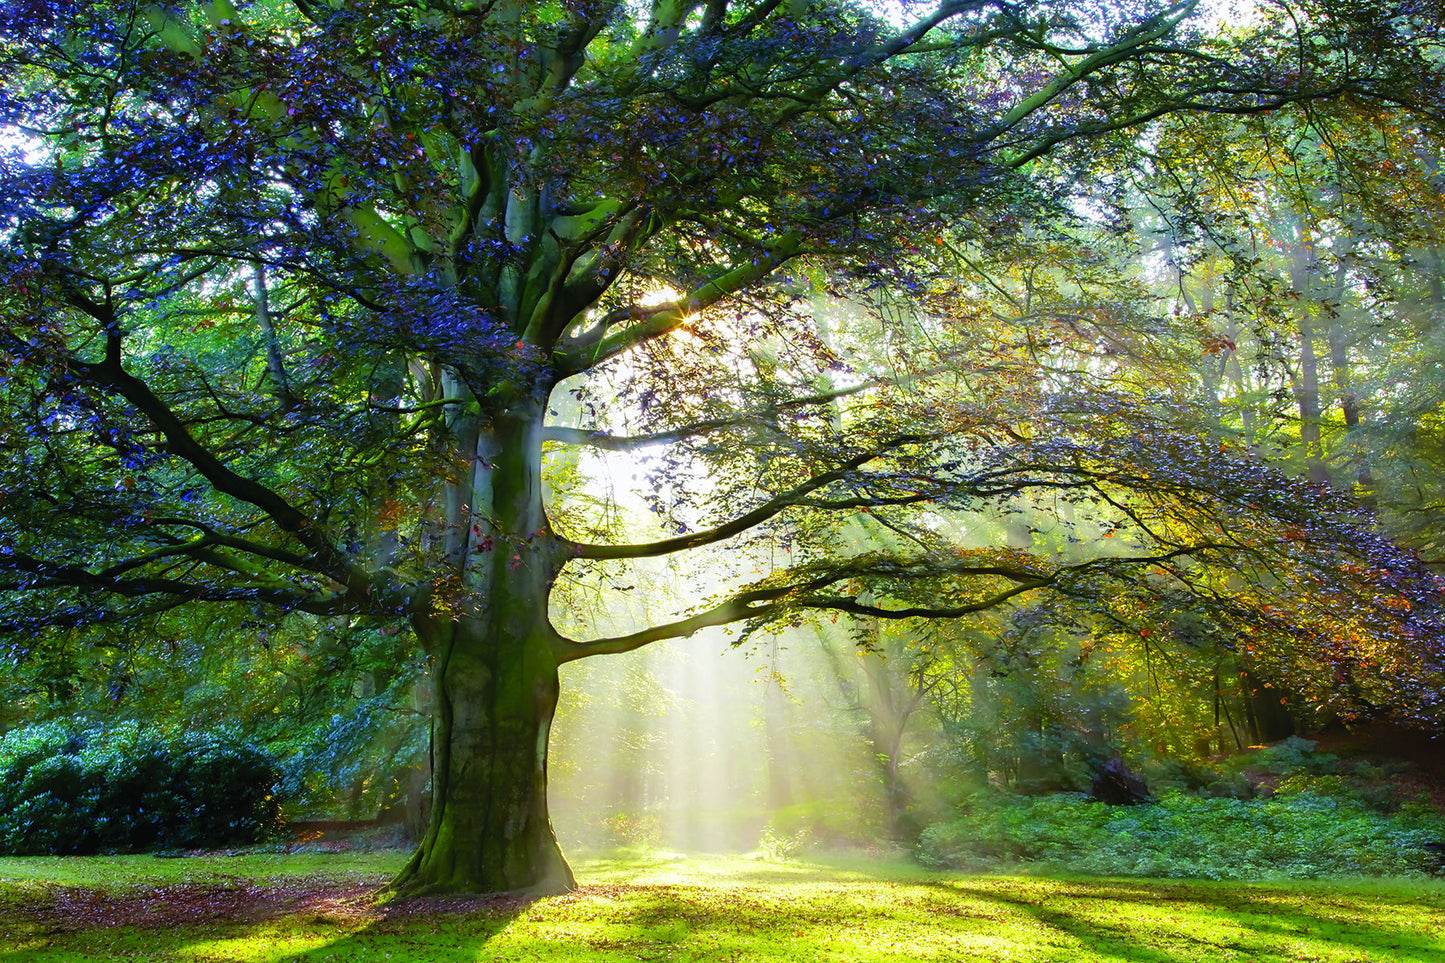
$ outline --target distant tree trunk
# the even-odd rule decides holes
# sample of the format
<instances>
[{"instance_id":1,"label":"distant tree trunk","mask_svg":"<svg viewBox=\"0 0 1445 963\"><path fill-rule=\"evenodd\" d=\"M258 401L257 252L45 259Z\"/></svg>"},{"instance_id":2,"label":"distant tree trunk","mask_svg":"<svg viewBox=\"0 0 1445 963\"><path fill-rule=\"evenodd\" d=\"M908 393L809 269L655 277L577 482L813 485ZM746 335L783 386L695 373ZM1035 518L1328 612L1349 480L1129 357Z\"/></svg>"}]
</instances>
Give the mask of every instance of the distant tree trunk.
<instances>
[{"instance_id":1,"label":"distant tree trunk","mask_svg":"<svg viewBox=\"0 0 1445 963\"><path fill-rule=\"evenodd\" d=\"M1280 690L1261 680L1251 672L1246 671L1242 680L1245 687L1247 720L1257 743L1274 742L1296 734L1296 725L1287 707L1285 694Z\"/></svg>"},{"instance_id":2,"label":"distant tree trunk","mask_svg":"<svg viewBox=\"0 0 1445 963\"><path fill-rule=\"evenodd\" d=\"M284 410L295 406L296 401L291 392L282 352L273 322L265 271L263 263L257 260L254 264L254 304L257 323L266 347L266 378L268 390Z\"/></svg>"},{"instance_id":3,"label":"distant tree trunk","mask_svg":"<svg viewBox=\"0 0 1445 963\"><path fill-rule=\"evenodd\" d=\"M1428 266L1428 296L1427 305L1432 316L1440 319L1445 320L1445 258L1438 247L1430 247Z\"/></svg>"},{"instance_id":4,"label":"distant tree trunk","mask_svg":"<svg viewBox=\"0 0 1445 963\"><path fill-rule=\"evenodd\" d=\"M1228 727L1236 749L1243 751L1244 745L1232 715L1229 710L1229 702L1232 696L1227 696L1223 690L1221 668L1216 660L1213 676L1213 691L1212 698L1215 730L1219 732L1221 724L1221 714ZM1223 738L1221 734L1221 751L1226 751L1223 745Z\"/></svg>"},{"instance_id":5,"label":"distant tree trunk","mask_svg":"<svg viewBox=\"0 0 1445 963\"><path fill-rule=\"evenodd\" d=\"M860 652L864 687L827 638L820 631L819 641L839 686L855 709L864 713L864 728L875 767L883 787L885 799L885 830L889 838L902 842L914 842L921 827L915 825L913 814L913 796L901 772L902 746L907 724L927 692L915 686L900 694L896 691L897 671L878 651ZM869 626L872 640L877 641L877 625ZM907 677L900 680L907 686Z\"/></svg>"},{"instance_id":6,"label":"distant tree trunk","mask_svg":"<svg viewBox=\"0 0 1445 963\"><path fill-rule=\"evenodd\" d=\"M1425 272L1426 288L1424 295L1424 314L1433 319L1436 323L1445 322L1445 257L1437 244L1431 243L1420 259L1419 269ZM1445 175L1442 171L1441 158L1437 153L1422 146L1417 148L1419 158L1437 191L1445 189Z\"/></svg>"},{"instance_id":7,"label":"distant tree trunk","mask_svg":"<svg viewBox=\"0 0 1445 963\"><path fill-rule=\"evenodd\" d=\"M1242 432L1247 443L1253 445L1258 441L1257 432L1258 415L1251 399L1247 397L1249 388L1239 357L1241 353L1236 349L1227 350L1228 359L1225 367L1228 378L1234 387L1235 393L1239 398L1239 408ZM1232 286L1227 290L1224 309L1226 322L1225 333L1230 342L1237 345L1241 336L1234 303L1234 290Z\"/></svg>"},{"instance_id":8,"label":"distant tree trunk","mask_svg":"<svg viewBox=\"0 0 1445 963\"><path fill-rule=\"evenodd\" d=\"M1311 480L1323 484L1329 480L1323 456L1321 421L1322 411L1320 398L1318 364L1315 346L1315 333L1310 319L1302 313L1299 320L1300 354L1300 371L1295 388L1300 420L1300 435L1306 463L1306 474Z\"/></svg>"},{"instance_id":9,"label":"distant tree trunk","mask_svg":"<svg viewBox=\"0 0 1445 963\"><path fill-rule=\"evenodd\" d=\"M886 812L886 830L889 838L899 842L913 842L921 828L915 824L912 814L913 796L900 771L904 733L918 701L908 691L900 695L895 690L895 671L879 653L864 653L862 661L869 684L869 694L864 701L868 708L870 744L884 785Z\"/></svg>"},{"instance_id":10,"label":"distant tree trunk","mask_svg":"<svg viewBox=\"0 0 1445 963\"><path fill-rule=\"evenodd\" d=\"M1359 398L1354 387L1349 355L1349 348L1346 334L1338 319L1334 319L1328 331L1331 363L1335 384L1340 396L1340 406L1345 428L1345 438L1351 457L1355 462L1354 481L1360 488L1362 498L1368 503L1374 482L1369 463L1365 456L1358 433L1362 423Z\"/></svg>"},{"instance_id":11,"label":"distant tree trunk","mask_svg":"<svg viewBox=\"0 0 1445 963\"><path fill-rule=\"evenodd\" d=\"M988 720L984 717L985 710L991 716L997 716L995 702L990 683L990 664L980 654L974 653L969 674L969 711L973 726L974 739L972 745L972 773L979 787L988 787L996 760L995 741L990 737L998 728L985 725Z\"/></svg>"},{"instance_id":12,"label":"distant tree trunk","mask_svg":"<svg viewBox=\"0 0 1445 963\"><path fill-rule=\"evenodd\" d=\"M613 813L629 818L642 817L647 805L647 773L642 760L630 754L634 749L645 745L647 737L645 719L640 712L625 712L620 717L614 744L629 751L629 757L624 758L619 755L608 773L607 806ZM628 666L624 684L630 689L643 685L651 672L650 659L634 658Z\"/></svg>"},{"instance_id":13,"label":"distant tree trunk","mask_svg":"<svg viewBox=\"0 0 1445 963\"><path fill-rule=\"evenodd\" d=\"M792 768L791 747L786 736L787 700L778 666L779 643L776 635L772 637L771 649L770 676L763 697L764 719L767 753L767 806L775 811L791 807L794 801L790 775Z\"/></svg>"},{"instance_id":14,"label":"distant tree trunk","mask_svg":"<svg viewBox=\"0 0 1445 963\"><path fill-rule=\"evenodd\" d=\"M1301 444L1304 456L1307 476L1314 482L1325 484L1329 479L1323 456L1322 427L1322 407L1320 397L1319 367L1316 346L1317 333L1311 312L1318 306L1309 295L1314 287L1315 252L1307 230L1302 229L1300 238L1294 246L1290 275L1293 288L1299 300L1297 327L1299 342L1299 370L1292 386L1299 412Z\"/></svg>"},{"instance_id":15,"label":"distant tree trunk","mask_svg":"<svg viewBox=\"0 0 1445 963\"><path fill-rule=\"evenodd\" d=\"M429 823L430 801L429 789L430 775L429 768L424 764L409 768L404 774L403 781L405 794L403 806L403 823L405 835L408 840L418 842L424 838Z\"/></svg>"}]
</instances>

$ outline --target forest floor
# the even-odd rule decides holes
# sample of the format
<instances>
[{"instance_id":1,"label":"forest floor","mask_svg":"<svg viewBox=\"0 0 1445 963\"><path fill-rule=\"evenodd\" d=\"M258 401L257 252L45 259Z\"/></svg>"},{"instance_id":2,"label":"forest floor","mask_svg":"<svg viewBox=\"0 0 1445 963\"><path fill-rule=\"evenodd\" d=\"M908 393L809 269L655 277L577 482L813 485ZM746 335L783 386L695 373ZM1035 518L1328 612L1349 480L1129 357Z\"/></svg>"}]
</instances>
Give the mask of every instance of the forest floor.
<instances>
[{"instance_id":1,"label":"forest floor","mask_svg":"<svg viewBox=\"0 0 1445 963\"><path fill-rule=\"evenodd\" d=\"M1306 961L1439 963L1445 956L1445 880L1402 880L1233 883L960 875L893 863L774 862L738 857L649 856L578 861L578 891L538 900L430 899L380 905L372 894L402 863L406 854L380 852L159 859L154 857L0 858L0 963L86 963L124 959L188 963L385 960L395 963L460 963L464 961L895 961L938 960L1182 963Z\"/></svg>"},{"instance_id":2,"label":"forest floor","mask_svg":"<svg viewBox=\"0 0 1445 963\"><path fill-rule=\"evenodd\" d=\"M1408 769L1389 778L1400 799L1424 798L1445 813L1445 757L1441 739L1419 730L1385 724L1373 724L1350 731L1338 731L1311 737L1320 751L1338 755L1345 759L1377 763L1406 763Z\"/></svg>"}]
</instances>

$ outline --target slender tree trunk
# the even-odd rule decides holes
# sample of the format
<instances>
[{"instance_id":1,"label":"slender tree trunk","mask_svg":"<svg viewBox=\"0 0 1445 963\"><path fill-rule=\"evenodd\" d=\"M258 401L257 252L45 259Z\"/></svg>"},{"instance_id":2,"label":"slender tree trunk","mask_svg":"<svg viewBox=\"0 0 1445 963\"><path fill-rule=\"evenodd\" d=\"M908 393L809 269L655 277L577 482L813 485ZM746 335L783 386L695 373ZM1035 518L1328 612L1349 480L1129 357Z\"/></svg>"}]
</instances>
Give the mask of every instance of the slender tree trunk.
<instances>
[{"instance_id":1,"label":"slender tree trunk","mask_svg":"<svg viewBox=\"0 0 1445 963\"><path fill-rule=\"evenodd\" d=\"M1315 332L1312 323L1303 312L1299 321L1300 353L1300 374L1294 388L1299 410L1301 442L1304 449L1307 476L1312 481L1323 484L1329 480L1323 457L1322 436L1322 410L1320 398L1318 364L1315 343Z\"/></svg>"},{"instance_id":2,"label":"slender tree trunk","mask_svg":"<svg viewBox=\"0 0 1445 963\"><path fill-rule=\"evenodd\" d=\"M827 635L820 630L816 636L840 690L848 700L850 709L863 713L861 731L866 738L884 793L886 831L890 839L909 842L917 840L918 828L910 824L913 797L899 770L902 742L908 719L917 702L900 706L895 698L889 663L875 651L861 652L859 661L866 686L861 685L854 667L833 646ZM878 640L878 627L875 619L866 626L872 643Z\"/></svg>"},{"instance_id":3,"label":"slender tree trunk","mask_svg":"<svg viewBox=\"0 0 1445 963\"><path fill-rule=\"evenodd\" d=\"M912 795L900 772L902 739L911 710L906 704L901 705L894 688L893 667L876 651L862 654L862 666L869 685L868 695L862 700L868 715L868 732L874 759L883 782L886 808L886 828L889 838L899 842L911 842L917 839L917 830L911 823Z\"/></svg>"},{"instance_id":4,"label":"slender tree trunk","mask_svg":"<svg viewBox=\"0 0 1445 963\"><path fill-rule=\"evenodd\" d=\"M775 812L792 806L794 802L791 775L795 769L791 741L787 738L788 698L779 668L779 648L778 637L774 635L771 642L770 663L770 675L763 697L763 702L766 742L767 789L767 804L769 809Z\"/></svg>"},{"instance_id":5,"label":"slender tree trunk","mask_svg":"<svg viewBox=\"0 0 1445 963\"><path fill-rule=\"evenodd\" d=\"M1290 280L1293 290L1299 299L1297 327L1299 339L1299 369L1292 386L1299 413L1301 446L1303 451L1307 478L1324 485L1329 479L1323 456L1322 407L1320 398L1319 365L1316 347L1318 333L1311 313L1319 307L1315 300L1317 263L1312 235L1301 225L1300 233L1291 250Z\"/></svg>"},{"instance_id":6,"label":"slender tree trunk","mask_svg":"<svg viewBox=\"0 0 1445 963\"><path fill-rule=\"evenodd\" d=\"M432 804L428 825L417 852L392 885L401 894L444 892L558 892L573 888L574 879L556 841L547 810L548 740L559 692L554 632L547 617L549 593L560 561L542 509L540 467L541 405L520 405L489 423L457 426L465 463L448 497L447 572L427 608L412 620L421 642L431 656L434 687L432 730Z\"/></svg>"},{"instance_id":7,"label":"slender tree trunk","mask_svg":"<svg viewBox=\"0 0 1445 963\"><path fill-rule=\"evenodd\" d=\"M1252 397L1253 387L1246 378L1240 359L1240 353L1237 347L1227 351L1228 357L1226 367L1227 375L1234 387L1235 394L1239 399L1241 426L1246 443L1253 447L1259 440L1257 432L1258 415L1256 409L1257 401ZM1242 338L1235 309L1234 291L1232 286L1226 290L1225 311L1226 324L1225 334L1236 347Z\"/></svg>"},{"instance_id":8,"label":"slender tree trunk","mask_svg":"<svg viewBox=\"0 0 1445 963\"><path fill-rule=\"evenodd\" d=\"M283 409L294 407L296 401L291 392L279 339L274 327L264 266L258 260L254 265L254 303L257 321L266 349L266 377L268 390L280 402Z\"/></svg>"},{"instance_id":9,"label":"slender tree trunk","mask_svg":"<svg viewBox=\"0 0 1445 963\"><path fill-rule=\"evenodd\" d=\"M1254 739L1261 743L1275 742L1296 734L1297 730L1294 720L1285 704L1283 692L1255 676L1252 672L1246 671L1242 680L1245 690L1246 699L1245 704Z\"/></svg>"},{"instance_id":10,"label":"slender tree trunk","mask_svg":"<svg viewBox=\"0 0 1445 963\"><path fill-rule=\"evenodd\" d=\"M1341 412L1345 426L1344 440L1350 459L1355 461L1354 480L1361 503L1373 508L1374 494L1374 483L1367 451L1360 431L1362 424L1360 400L1353 381L1347 336L1339 319L1334 318L1329 329L1328 337L1333 375L1340 398Z\"/></svg>"}]
</instances>

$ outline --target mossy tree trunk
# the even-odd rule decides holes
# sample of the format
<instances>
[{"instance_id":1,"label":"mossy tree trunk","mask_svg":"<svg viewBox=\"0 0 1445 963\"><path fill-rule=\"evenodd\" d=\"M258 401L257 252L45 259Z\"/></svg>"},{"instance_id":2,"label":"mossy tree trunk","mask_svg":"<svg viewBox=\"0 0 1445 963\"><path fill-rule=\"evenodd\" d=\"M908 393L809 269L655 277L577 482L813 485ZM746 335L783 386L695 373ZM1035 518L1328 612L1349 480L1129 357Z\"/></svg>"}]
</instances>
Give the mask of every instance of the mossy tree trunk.
<instances>
[{"instance_id":1,"label":"mossy tree trunk","mask_svg":"<svg viewBox=\"0 0 1445 963\"><path fill-rule=\"evenodd\" d=\"M556 635L548 620L548 597L561 560L542 505L540 440L542 405L524 402L488 419L459 420L453 428L462 454L457 478L448 484L444 530L446 569L427 606L414 617L414 627L430 658L434 692L432 718L432 802L427 828L415 855L392 885L402 894L446 892L558 892L572 888L574 879L557 843L547 811L548 738L559 695Z\"/></svg>"},{"instance_id":2,"label":"mossy tree trunk","mask_svg":"<svg viewBox=\"0 0 1445 963\"><path fill-rule=\"evenodd\" d=\"M574 880L557 844L547 809L547 761L549 732L558 697L557 669L548 647L534 645L494 632L484 619L465 618L449 625L433 625L425 631L434 632L436 706L433 719L432 804L428 827L416 853L394 885L401 892L462 892L563 891L571 888Z\"/></svg>"}]
</instances>

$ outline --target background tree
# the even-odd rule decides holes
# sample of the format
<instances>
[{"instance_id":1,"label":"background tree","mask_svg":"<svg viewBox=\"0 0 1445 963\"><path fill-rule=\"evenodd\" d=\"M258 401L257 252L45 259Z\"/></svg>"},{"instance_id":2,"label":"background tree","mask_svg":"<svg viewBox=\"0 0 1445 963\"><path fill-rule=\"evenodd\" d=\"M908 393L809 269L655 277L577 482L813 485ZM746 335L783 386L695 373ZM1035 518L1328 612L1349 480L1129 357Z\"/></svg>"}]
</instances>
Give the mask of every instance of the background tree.
<instances>
[{"instance_id":1,"label":"background tree","mask_svg":"<svg viewBox=\"0 0 1445 963\"><path fill-rule=\"evenodd\" d=\"M4 629L23 636L136 626L183 605L231 605L411 627L434 682L431 823L399 889L498 891L571 885L546 814L546 756L560 664L744 620L759 625L818 609L879 618L958 616L1045 588L1101 596L1122 580L1175 579L1241 614L1266 609L1194 565L1243 549L1258 567L1336 585L1344 552L1369 576L1337 587L1375 638L1411 641L1399 613L1429 604L1409 561L1358 527L1320 523L1345 511L1143 404L988 376L952 362L974 336L969 298L940 291L904 341L886 311L871 334L828 339L796 296L808 287L924 289L915 250L940 239L1000 246L1068 213L1051 200L1069 167L1037 165L1179 109L1252 114L1350 91L1388 106L1434 81L1415 22L1368 4L1267 24L1261 35L1207 38L1187 28L1197 3L904 3L904 25L842 2L402 2L166 5L60 0L0 7L1 125L11 137L1 193L6 426L0 561ZM866 510L922 532L931 513L1005 502L1031 492L1114 509L1130 536L1058 556L930 538L841 558L800 548L793 560L673 620L618 637L570 640L552 626L548 598L559 575L604 578L632 561L748 538L791 544L796 534ZM653 463L661 531L629 543L608 516L549 509L543 467L546 442L616 449L671 444ZM631 405L643 436L613 437L599 420L547 424L569 391L585 406Z\"/></svg>"}]
</instances>

